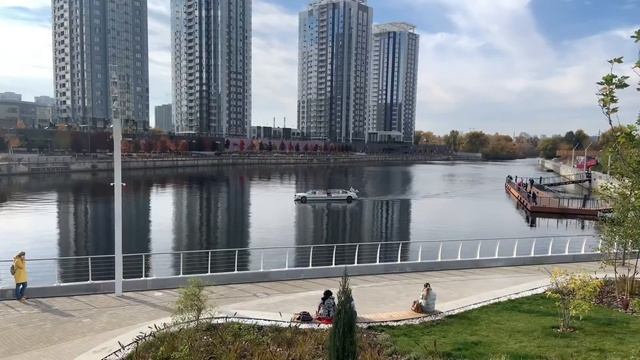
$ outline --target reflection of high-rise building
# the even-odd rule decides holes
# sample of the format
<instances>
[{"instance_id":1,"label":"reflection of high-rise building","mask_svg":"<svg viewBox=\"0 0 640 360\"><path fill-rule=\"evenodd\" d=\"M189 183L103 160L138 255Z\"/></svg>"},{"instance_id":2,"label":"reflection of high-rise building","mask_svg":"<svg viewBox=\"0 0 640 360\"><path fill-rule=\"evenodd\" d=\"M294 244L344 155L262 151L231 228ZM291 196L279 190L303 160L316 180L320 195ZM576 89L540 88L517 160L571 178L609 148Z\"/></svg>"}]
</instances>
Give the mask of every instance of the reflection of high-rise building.
<instances>
[{"instance_id":1,"label":"reflection of high-rise building","mask_svg":"<svg viewBox=\"0 0 640 360\"><path fill-rule=\"evenodd\" d=\"M411 173L405 169L381 169L369 175L364 167L338 167L336 168L317 168L318 174L314 175L314 171L307 169L297 178L297 188L302 191L314 188L342 187L341 182L345 180L360 188L363 198L351 204L335 203L300 204L296 208L296 245L342 244L347 243L394 242L410 240L411 206L410 200L402 198L411 185ZM355 256L355 247L338 247L336 254L336 263L353 263ZM359 247L358 258L359 263L376 262L377 250L368 245ZM380 250L380 261L397 261L398 245L389 245ZM324 254L314 255L314 263L325 265L331 264L333 254L326 254L329 249L333 252L333 246L322 250ZM303 266L309 262L308 250L301 250L296 256L296 264ZM400 254L402 259L406 258L409 248L404 246ZM374 197L387 196L392 198L381 200Z\"/></svg>"},{"instance_id":2,"label":"reflection of high-rise building","mask_svg":"<svg viewBox=\"0 0 640 360\"><path fill-rule=\"evenodd\" d=\"M108 184L82 180L73 182L70 187L62 187L58 192L58 224L59 234L58 245L60 257L66 257L96 255L109 255L114 253L113 190ZM137 181L133 179L127 182L127 190L123 195L123 254L140 253L147 253L150 249L150 209L151 183L147 181ZM77 277L87 273L89 266L85 259L81 261L65 261L60 264L60 271L63 282L68 282L82 280ZM113 276L113 264L105 260L95 260L93 268L93 280L106 279ZM141 274L141 263L128 263L124 276L133 276Z\"/></svg>"},{"instance_id":3,"label":"reflection of high-rise building","mask_svg":"<svg viewBox=\"0 0 640 360\"><path fill-rule=\"evenodd\" d=\"M307 9L299 14L299 58L298 81L298 128L307 136L313 139L347 142L365 141L368 107L373 9L367 5L367 0L312 0Z\"/></svg>"},{"instance_id":4,"label":"reflection of high-rise building","mask_svg":"<svg viewBox=\"0 0 640 360\"><path fill-rule=\"evenodd\" d=\"M203 173L199 173L186 177L187 184L181 184L176 188L174 198L174 251L247 248L249 243L249 201L250 185L241 169L226 169ZM230 252L215 252L212 257L212 271L233 271L235 266L235 255ZM184 264L186 272L206 272L208 260L199 255L194 255L192 259ZM239 254L238 269L244 269L248 267L247 254Z\"/></svg>"},{"instance_id":5,"label":"reflection of high-rise building","mask_svg":"<svg viewBox=\"0 0 640 360\"><path fill-rule=\"evenodd\" d=\"M244 137L249 135L251 123L251 19L252 5L251 0L171 0L173 111L173 120L177 131L209 133L217 136Z\"/></svg>"},{"instance_id":6,"label":"reflection of high-rise building","mask_svg":"<svg viewBox=\"0 0 640 360\"><path fill-rule=\"evenodd\" d=\"M148 128L149 115L147 9L147 1L115 0L104 1L52 0L53 22L54 75L56 103L56 120L77 123L101 127L112 119L112 103L117 98L120 114L125 126L142 130ZM111 79L117 79L117 86L110 85Z\"/></svg>"}]
</instances>

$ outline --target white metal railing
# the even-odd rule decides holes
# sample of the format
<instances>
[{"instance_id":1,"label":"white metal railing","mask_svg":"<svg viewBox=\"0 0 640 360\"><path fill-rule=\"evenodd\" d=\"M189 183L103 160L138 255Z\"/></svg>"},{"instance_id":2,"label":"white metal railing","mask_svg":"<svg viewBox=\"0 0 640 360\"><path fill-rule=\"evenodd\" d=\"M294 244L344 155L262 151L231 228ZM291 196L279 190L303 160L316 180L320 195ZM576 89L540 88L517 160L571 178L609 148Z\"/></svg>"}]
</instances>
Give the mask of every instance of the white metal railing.
<instances>
[{"instance_id":1,"label":"white metal railing","mask_svg":"<svg viewBox=\"0 0 640 360\"><path fill-rule=\"evenodd\" d=\"M275 271L281 270L396 263L456 261L509 258L525 258L561 255L597 254L600 246L599 235L578 235L535 237L416 241L404 242L379 242L246 248L127 254L123 255L124 279L166 278L208 274ZM26 259L30 286L46 286L76 283L88 283L114 280L114 255ZM0 287L13 287L13 277L8 273L12 260L1 260L0 265Z\"/></svg>"}]
</instances>

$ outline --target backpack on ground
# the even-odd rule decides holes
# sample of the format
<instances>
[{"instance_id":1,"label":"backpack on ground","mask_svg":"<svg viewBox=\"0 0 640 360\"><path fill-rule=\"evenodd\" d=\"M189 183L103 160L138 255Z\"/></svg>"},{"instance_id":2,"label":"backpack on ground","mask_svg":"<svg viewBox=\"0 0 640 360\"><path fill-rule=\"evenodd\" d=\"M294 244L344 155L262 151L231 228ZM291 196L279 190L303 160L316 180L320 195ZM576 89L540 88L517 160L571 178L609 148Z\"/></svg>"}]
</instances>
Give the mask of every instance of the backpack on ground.
<instances>
[{"instance_id":1,"label":"backpack on ground","mask_svg":"<svg viewBox=\"0 0 640 360\"><path fill-rule=\"evenodd\" d=\"M313 318L310 313L306 311L302 311L302 312L296 314L294 318L296 321L305 322L309 322L313 321Z\"/></svg>"},{"instance_id":2,"label":"backpack on ground","mask_svg":"<svg viewBox=\"0 0 640 360\"><path fill-rule=\"evenodd\" d=\"M10 270L11 275L15 275L16 271L16 269L15 265L11 265Z\"/></svg>"}]
</instances>

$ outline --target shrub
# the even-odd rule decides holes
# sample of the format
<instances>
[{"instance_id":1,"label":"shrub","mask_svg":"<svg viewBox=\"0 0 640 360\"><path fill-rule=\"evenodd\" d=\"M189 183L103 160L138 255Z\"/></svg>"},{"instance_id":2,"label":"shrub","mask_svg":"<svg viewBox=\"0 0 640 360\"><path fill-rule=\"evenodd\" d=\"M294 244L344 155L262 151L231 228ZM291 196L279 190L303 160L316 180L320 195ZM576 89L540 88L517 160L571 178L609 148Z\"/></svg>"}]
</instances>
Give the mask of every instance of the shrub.
<instances>
[{"instance_id":1,"label":"shrub","mask_svg":"<svg viewBox=\"0 0 640 360\"><path fill-rule=\"evenodd\" d=\"M197 325L202 317L210 311L211 309L208 303L208 296L204 291L204 286L199 279L190 279L187 286L180 290L180 296L177 300L172 318L174 323L193 322Z\"/></svg>"},{"instance_id":2,"label":"shrub","mask_svg":"<svg viewBox=\"0 0 640 360\"><path fill-rule=\"evenodd\" d=\"M560 332L568 332L572 331L571 324L571 319L577 317L581 318L589 312L602 284L601 280L596 279L586 274L581 274L569 273L565 270L556 269L552 272L551 281L551 287L547 290L546 295L554 300L560 312Z\"/></svg>"},{"instance_id":3,"label":"shrub","mask_svg":"<svg viewBox=\"0 0 640 360\"><path fill-rule=\"evenodd\" d=\"M338 292L338 303L332 329L329 336L329 359L334 360L353 360L357 359L358 351L357 337L356 332L357 328L356 321L357 316L351 290L349 284L349 278L345 268L345 272L340 283L340 288Z\"/></svg>"},{"instance_id":4,"label":"shrub","mask_svg":"<svg viewBox=\"0 0 640 360\"><path fill-rule=\"evenodd\" d=\"M631 302L631 306L633 310L634 313L640 313L640 298L636 298Z\"/></svg>"}]
</instances>

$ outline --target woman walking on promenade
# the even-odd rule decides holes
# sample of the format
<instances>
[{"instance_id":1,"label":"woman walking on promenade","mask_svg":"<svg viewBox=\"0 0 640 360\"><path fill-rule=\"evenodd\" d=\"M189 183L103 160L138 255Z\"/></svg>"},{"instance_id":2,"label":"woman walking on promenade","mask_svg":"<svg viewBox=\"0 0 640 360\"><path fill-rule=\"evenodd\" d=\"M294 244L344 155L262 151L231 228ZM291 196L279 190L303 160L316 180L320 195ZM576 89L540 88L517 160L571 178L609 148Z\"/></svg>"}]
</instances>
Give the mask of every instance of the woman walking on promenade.
<instances>
[{"instance_id":1,"label":"woman walking on promenade","mask_svg":"<svg viewBox=\"0 0 640 360\"><path fill-rule=\"evenodd\" d=\"M14 267L14 276L16 285L16 289L15 293L16 295L16 299L24 303L28 299L24 296L27 288L27 275L25 255L26 255L24 251L21 251L14 259L13 265Z\"/></svg>"}]
</instances>

